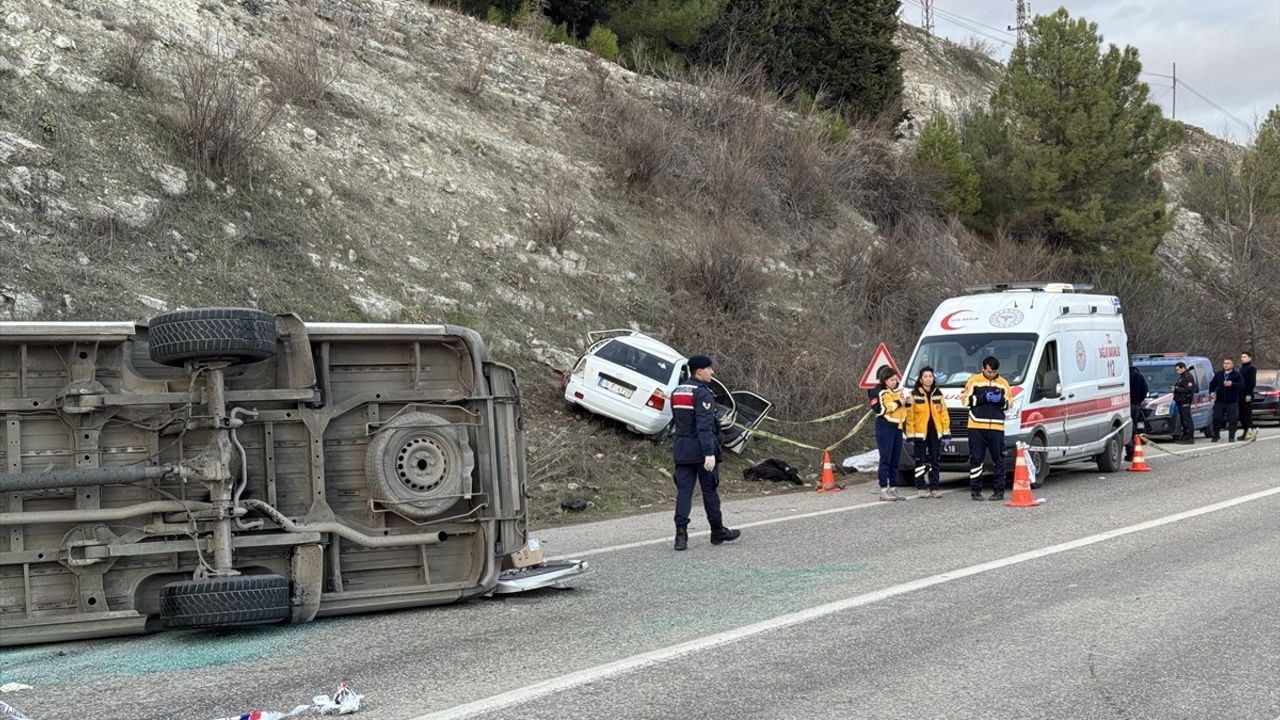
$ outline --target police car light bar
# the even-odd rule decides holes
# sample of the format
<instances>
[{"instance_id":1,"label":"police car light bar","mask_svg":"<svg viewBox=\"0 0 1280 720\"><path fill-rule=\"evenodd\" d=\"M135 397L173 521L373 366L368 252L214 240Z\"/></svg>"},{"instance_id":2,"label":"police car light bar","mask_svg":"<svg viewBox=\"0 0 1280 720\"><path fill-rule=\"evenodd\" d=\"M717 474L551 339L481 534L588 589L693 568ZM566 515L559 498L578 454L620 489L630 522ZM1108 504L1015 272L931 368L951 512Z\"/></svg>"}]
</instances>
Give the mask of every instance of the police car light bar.
<instances>
[{"instance_id":1,"label":"police car light bar","mask_svg":"<svg viewBox=\"0 0 1280 720\"><path fill-rule=\"evenodd\" d=\"M1130 358L1136 360L1143 359L1158 359L1165 358L1188 357L1188 352L1167 352L1165 353L1146 353L1132 354Z\"/></svg>"},{"instance_id":2,"label":"police car light bar","mask_svg":"<svg viewBox=\"0 0 1280 720\"><path fill-rule=\"evenodd\" d=\"M965 293L972 294L1003 292L1014 290L1025 290L1055 293L1085 292L1093 290L1094 286L1089 284L1054 283L1034 282L1020 282L1016 283L1009 283L969 286L964 288Z\"/></svg>"}]
</instances>

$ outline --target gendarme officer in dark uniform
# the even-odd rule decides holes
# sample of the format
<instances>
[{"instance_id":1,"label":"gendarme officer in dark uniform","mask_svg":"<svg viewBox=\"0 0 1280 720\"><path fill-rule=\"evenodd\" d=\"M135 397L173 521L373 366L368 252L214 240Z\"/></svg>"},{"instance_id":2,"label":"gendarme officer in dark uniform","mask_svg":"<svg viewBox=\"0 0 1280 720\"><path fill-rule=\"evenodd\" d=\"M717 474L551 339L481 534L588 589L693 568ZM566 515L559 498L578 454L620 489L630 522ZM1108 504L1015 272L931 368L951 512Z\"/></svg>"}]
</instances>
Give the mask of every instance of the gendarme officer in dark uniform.
<instances>
[{"instance_id":1,"label":"gendarme officer in dark uniform","mask_svg":"<svg viewBox=\"0 0 1280 720\"><path fill-rule=\"evenodd\" d=\"M689 358L688 367L692 377L673 391L671 402L673 421L673 451L677 492L675 515L676 535L673 549L680 551L687 550L689 517L695 482L701 486L704 507L711 529L711 544L716 545L737 539L742 531L727 528L723 525L718 491L718 466L722 458L719 442L719 431L715 412L716 404L714 395L708 384L714 373L711 359L703 354Z\"/></svg>"}]
</instances>

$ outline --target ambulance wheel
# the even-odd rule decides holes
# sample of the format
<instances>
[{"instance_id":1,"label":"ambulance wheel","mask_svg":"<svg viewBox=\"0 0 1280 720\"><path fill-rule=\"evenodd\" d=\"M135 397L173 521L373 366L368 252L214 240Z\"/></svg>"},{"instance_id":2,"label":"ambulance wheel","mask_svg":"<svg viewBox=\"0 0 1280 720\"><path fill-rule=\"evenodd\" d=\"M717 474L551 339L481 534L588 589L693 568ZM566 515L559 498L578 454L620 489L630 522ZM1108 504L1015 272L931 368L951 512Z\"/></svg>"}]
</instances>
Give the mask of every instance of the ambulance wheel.
<instances>
[{"instance_id":1,"label":"ambulance wheel","mask_svg":"<svg viewBox=\"0 0 1280 720\"><path fill-rule=\"evenodd\" d=\"M1095 456L1100 472L1111 473L1121 470L1122 460L1122 453L1123 449L1118 434L1113 436L1108 440L1103 452Z\"/></svg>"},{"instance_id":2,"label":"ambulance wheel","mask_svg":"<svg viewBox=\"0 0 1280 720\"><path fill-rule=\"evenodd\" d=\"M1047 459L1047 452L1030 452L1029 457L1035 468L1035 481L1031 483L1031 488L1036 489L1042 487L1050 472L1050 468ZM1032 445L1043 447L1048 445L1046 437L1042 434L1037 433L1032 439Z\"/></svg>"}]
</instances>

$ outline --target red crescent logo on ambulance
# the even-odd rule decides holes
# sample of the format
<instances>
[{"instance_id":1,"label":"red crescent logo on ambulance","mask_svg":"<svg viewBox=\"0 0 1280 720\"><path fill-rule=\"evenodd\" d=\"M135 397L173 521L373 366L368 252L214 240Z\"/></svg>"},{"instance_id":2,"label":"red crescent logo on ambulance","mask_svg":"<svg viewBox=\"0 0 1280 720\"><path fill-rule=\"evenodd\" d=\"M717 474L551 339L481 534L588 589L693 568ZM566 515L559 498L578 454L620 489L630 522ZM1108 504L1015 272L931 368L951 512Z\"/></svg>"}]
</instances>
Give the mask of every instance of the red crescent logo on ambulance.
<instances>
[{"instance_id":1,"label":"red crescent logo on ambulance","mask_svg":"<svg viewBox=\"0 0 1280 720\"><path fill-rule=\"evenodd\" d=\"M966 313L972 313L972 311L967 309L963 309L951 313L943 317L940 323L941 328L945 330L950 331L961 329L964 325L956 325L954 321L958 320L966 324L977 319L973 316L958 318L956 316Z\"/></svg>"}]
</instances>

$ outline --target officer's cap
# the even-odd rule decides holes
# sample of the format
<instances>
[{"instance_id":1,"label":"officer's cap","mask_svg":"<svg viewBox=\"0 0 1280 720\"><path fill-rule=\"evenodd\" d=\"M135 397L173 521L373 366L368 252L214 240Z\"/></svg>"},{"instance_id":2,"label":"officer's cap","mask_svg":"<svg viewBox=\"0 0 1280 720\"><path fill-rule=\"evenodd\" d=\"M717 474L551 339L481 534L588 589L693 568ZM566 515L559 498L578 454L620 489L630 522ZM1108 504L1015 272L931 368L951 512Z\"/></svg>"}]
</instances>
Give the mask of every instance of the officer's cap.
<instances>
[{"instance_id":1,"label":"officer's cap","mask_svg":"<svg viewBox=\"0 0 1280 720\"><path fill-rule=\"evenodd\" d=\"M711 358L705 355L693 355L688 362L688 367L690 371L694 371L705 368L709 368L713 365Z\"/></svg>"}]
</instances>

